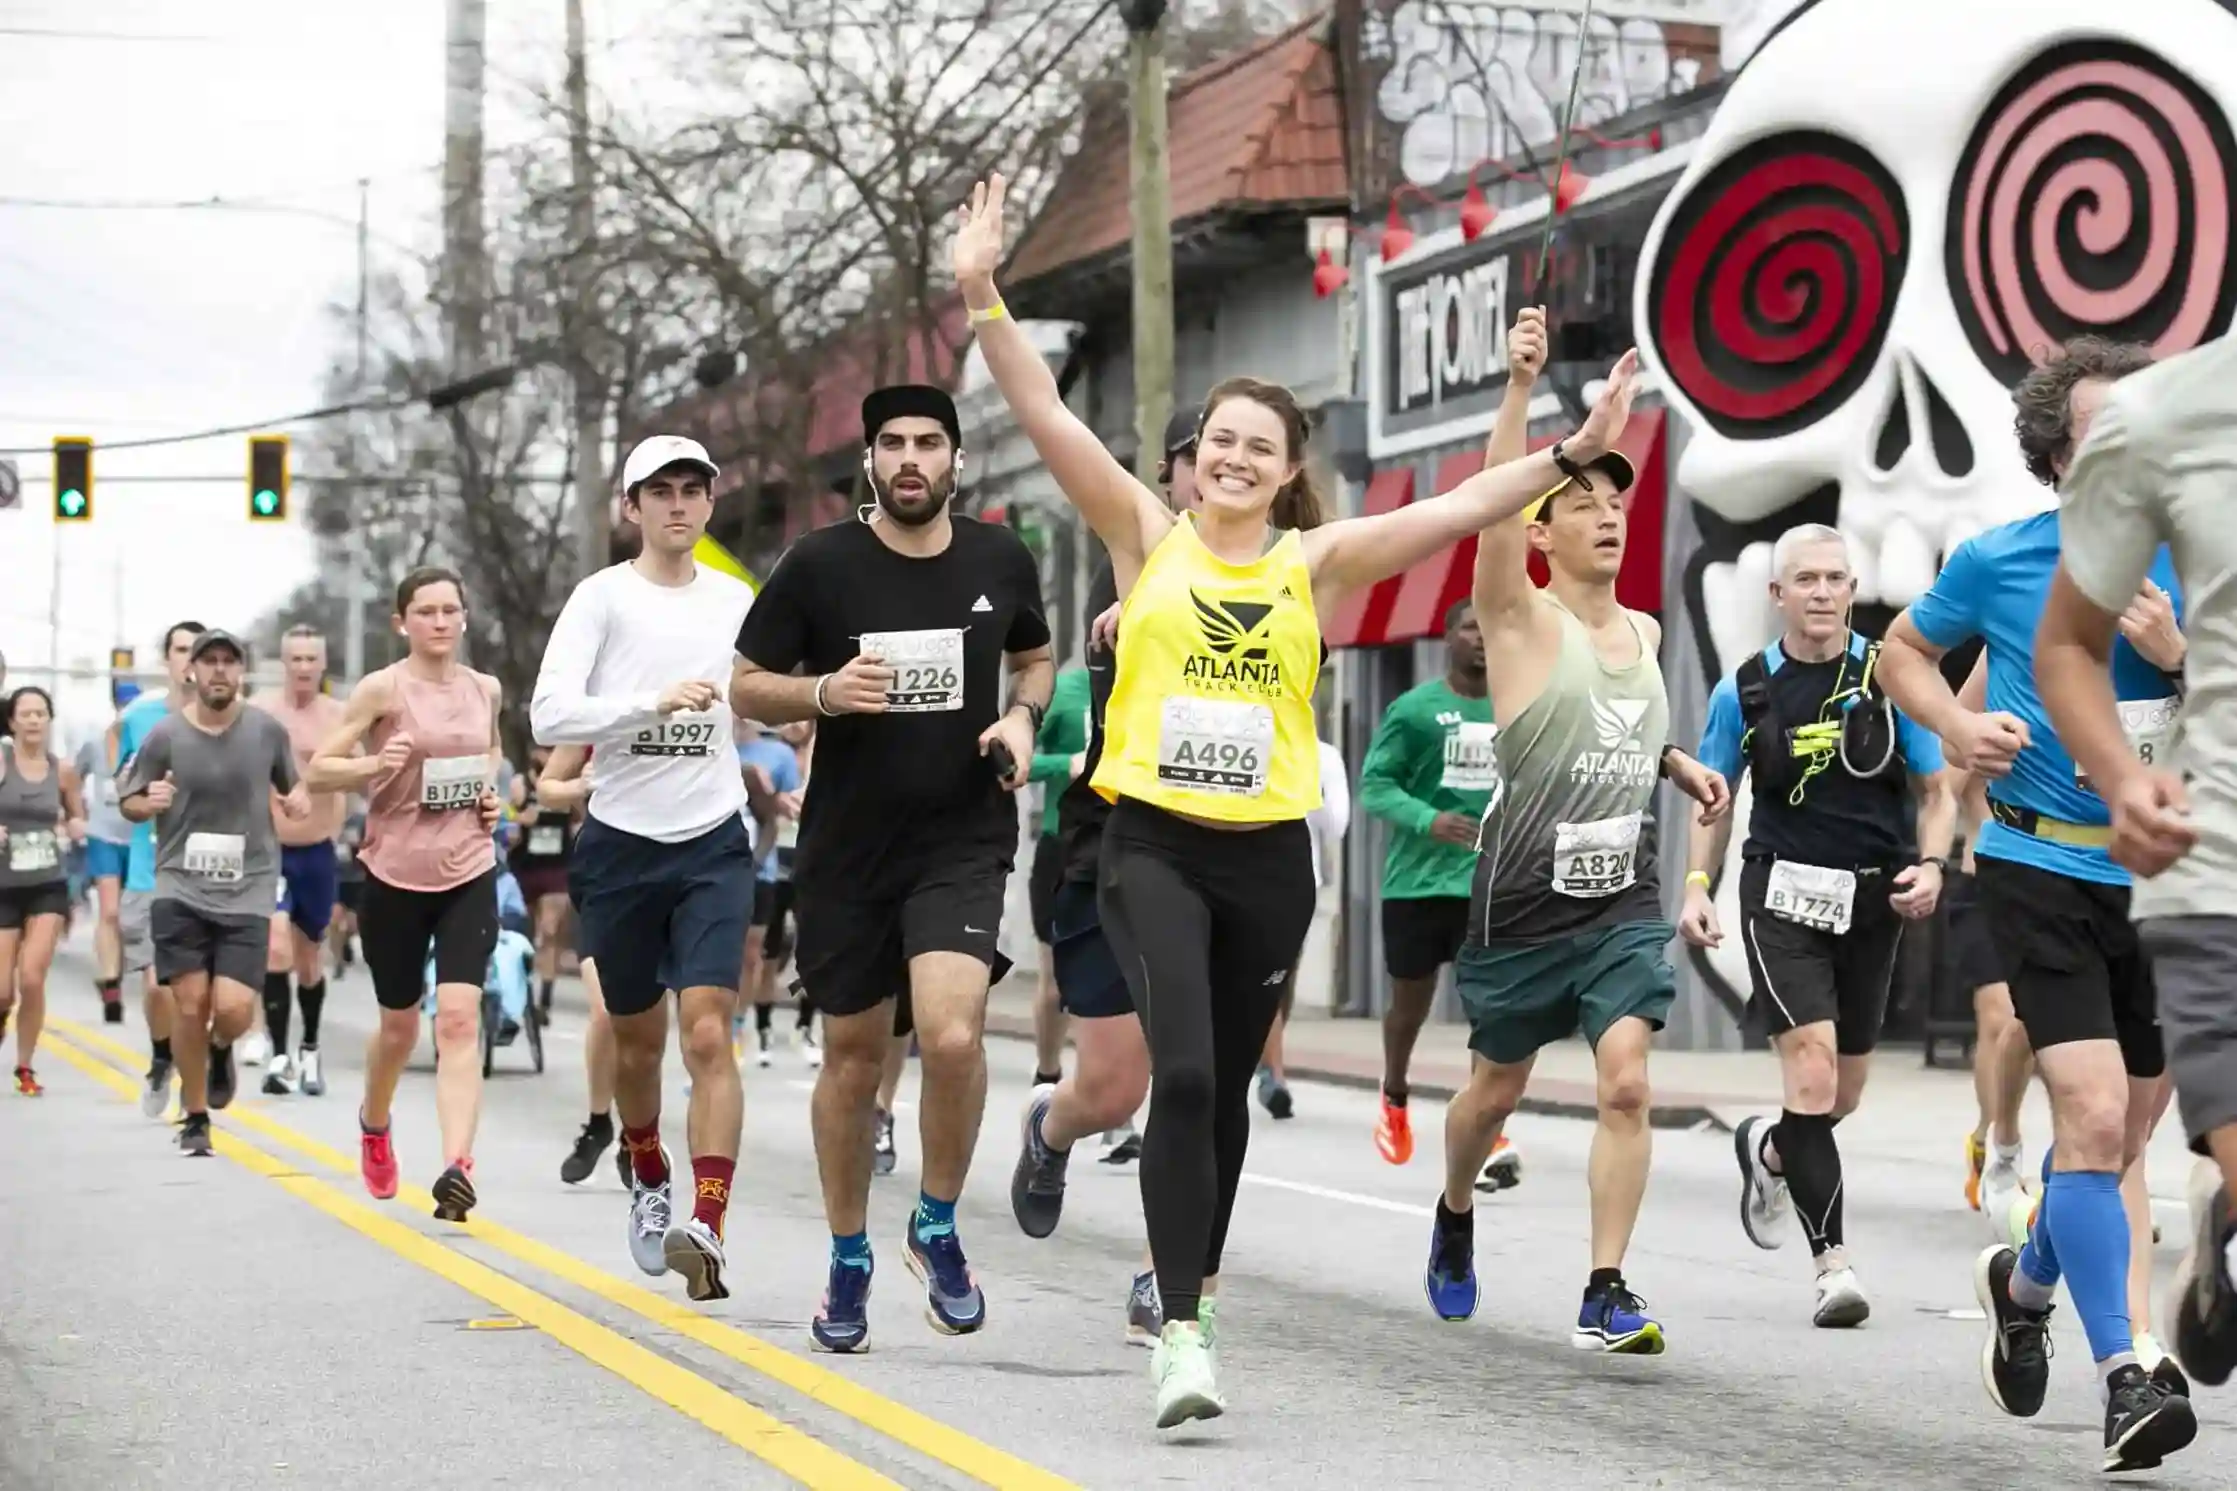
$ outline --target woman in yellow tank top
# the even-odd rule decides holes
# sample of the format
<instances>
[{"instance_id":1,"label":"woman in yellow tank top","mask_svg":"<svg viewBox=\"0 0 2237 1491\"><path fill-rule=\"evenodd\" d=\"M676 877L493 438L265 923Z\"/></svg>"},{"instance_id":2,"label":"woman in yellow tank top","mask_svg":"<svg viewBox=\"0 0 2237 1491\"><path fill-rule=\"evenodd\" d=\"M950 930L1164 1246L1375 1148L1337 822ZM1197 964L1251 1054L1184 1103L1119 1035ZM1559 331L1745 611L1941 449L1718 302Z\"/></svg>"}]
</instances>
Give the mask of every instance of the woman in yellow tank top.
<instances>
[{"instance_id":1,"label":"woman in yellow tank top","mask_svg":"<svg viewBox=\"0 0 2237 1491\"><path fill-rule=\"evenodd\" d=\"M1445 495L1372 517L1328 521L1305 462L1309 421L1287 388L1242 377L1215 386L1201 410L1197 458L1198 512L1180 516L1120 465L1065 405L1045 360L1007 314L991 277L1003 254L1003 178L980 183L963 212L952 263L990 374L1060 488L1106 546L1123 606L1102 761L1092 785L1115 805L1104 835L1098 886L1103 925L1149 1038L1153 1082L1141 1158L1142 1200L1165 1321L1153 1363L1160 1428L1224 1411L1201 1297L1218 1264L1248 1145L1248 1085L1314 913L1315 889L1305 817L1321 801L1313 699L1324 623L1345 597L1523 510L1613 447L1629 408L1637 357L1627 352L1583 427L1550 450L1480 473Z\"/></svg>"}]
</instances>

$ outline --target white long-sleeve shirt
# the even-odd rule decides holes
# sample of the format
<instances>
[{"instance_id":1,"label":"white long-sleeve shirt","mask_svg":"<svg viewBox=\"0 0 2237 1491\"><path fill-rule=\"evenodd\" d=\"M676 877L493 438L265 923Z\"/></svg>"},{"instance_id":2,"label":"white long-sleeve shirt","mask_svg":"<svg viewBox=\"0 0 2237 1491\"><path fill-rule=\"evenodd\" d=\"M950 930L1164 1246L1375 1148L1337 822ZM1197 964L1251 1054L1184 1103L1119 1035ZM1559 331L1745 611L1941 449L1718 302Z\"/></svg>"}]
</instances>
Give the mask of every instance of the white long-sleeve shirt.
<instances>
[{"instance_id":1,"label":"white long-sleeve shirt","mask_svg":"<svg viewBox=\"0 0 2237 1491\"><path fill-rule=\"evenodd\" d=\"M1345 759L1336 746L1321 740L1318 744L1322 805L1308 813L1307 822L1311 839L1316 888L1326 883L1328 854L1346 835L1353 814Z\"/></svg>"},{"instance_id":2,"label":"white long-sleeve shirt","mask_svg":"<svg viewBox=\"0 0 2237 1491\"><path fill-rule=\"evenodd\" d=\"M531 729L541 745L586 744L594 748L595 784L588 815L620 831L663 842L679 842L699 836L745 808L744 784L733 748L735 723L727 699L737 637L754 595L740 580L702 566L689 586L656 586L628 563L604 569L577 584L550 633L531 703ZM713 684L717 703L708 711L660 716L657 700L668 688L690 680Z\"/></svg>"}]
</instances>

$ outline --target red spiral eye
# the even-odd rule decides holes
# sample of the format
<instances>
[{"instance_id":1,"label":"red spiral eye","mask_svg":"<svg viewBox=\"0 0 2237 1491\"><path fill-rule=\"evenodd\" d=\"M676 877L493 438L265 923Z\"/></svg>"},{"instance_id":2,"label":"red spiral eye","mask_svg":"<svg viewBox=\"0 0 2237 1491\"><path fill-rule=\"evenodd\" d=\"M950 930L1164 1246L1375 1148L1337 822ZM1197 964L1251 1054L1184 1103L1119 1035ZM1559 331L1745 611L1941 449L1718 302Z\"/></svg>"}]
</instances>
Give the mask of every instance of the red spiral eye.
<instances>
[{"instance_id":1,"label":"red spiral eye","mask_svg":"<svg viewBox=\"0 0 2237 1491\"><path fill-rule=\"evenodd\" d=\"M1957 314L1977 354L2002 380L2017 381L2037 352L2084 333L2144 343L2163 356L2189 349L2228 328L2237 291L2230 265L2237 150L2227 118L2211 97L2161 57L2133 46L2102 39L2065 44L2037 56L1993 99L1967 145L1952 186L1945 254Z\"/></svg>"},{"instance_id":2,"label":"red spiral eye","mask_svg":"<svg viewBox=\"0 0 2237 1491\"><path fill-rule=\"evenodd\" d=\"M1818 421L1851 396L1871 372L1891 321L1908 254L1908 220L1899 184L1866 150L1840 137L1816 132L1793 132L1755 141L1721 163L1693 188L1668 223L1650 277L1648 326L1664 369L1709 424L1729 438L1768 439Z\"/></svg>"}]
</instances>

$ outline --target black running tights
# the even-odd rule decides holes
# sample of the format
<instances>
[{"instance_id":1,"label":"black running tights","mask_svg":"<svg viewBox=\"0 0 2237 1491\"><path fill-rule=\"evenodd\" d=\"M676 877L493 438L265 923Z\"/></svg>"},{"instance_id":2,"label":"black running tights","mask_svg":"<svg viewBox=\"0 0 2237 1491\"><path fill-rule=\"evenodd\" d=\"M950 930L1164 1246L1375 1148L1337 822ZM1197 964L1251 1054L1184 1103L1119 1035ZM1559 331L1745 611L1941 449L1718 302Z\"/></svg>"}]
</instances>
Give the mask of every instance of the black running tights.
<instances>
[{"instance_id":1,"label":"black running tights","mask_svg":"<svg viewBox=\"0 0 2237 1491\"><path fill-rule=\"evenodd\" d=\"M1214 830L1131 800L1121 800L1105 832L1098 885L1101 922L1144 1024L1152 1072L1148 1119L1142 1134L1140 1177L1146 1228L1166 1320L1194 1321L1204 1278L1217 1274L1250 1136L1249 1093L1261 1050L1286 992L1313 915L1315 896L1309 836L1302 819L1242 831Z\"/></svg>"}]
</instances>

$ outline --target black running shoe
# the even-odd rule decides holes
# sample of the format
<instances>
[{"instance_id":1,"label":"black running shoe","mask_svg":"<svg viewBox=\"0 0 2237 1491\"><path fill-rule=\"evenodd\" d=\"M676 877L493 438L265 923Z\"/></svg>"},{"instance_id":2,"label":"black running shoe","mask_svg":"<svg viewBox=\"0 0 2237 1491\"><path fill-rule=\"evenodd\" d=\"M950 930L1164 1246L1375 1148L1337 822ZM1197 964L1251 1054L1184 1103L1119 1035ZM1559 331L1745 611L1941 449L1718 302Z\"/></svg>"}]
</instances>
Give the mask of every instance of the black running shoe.
<instances>
[{"instance_id":1,"label":"black running shoe","mask_svg":"<svg viewBox=\"0 0 2237 1491\"><path fill-rule=\"evenodd\" d=\"M2109 1381L2104 1437L2105 1449L2101 1470L2113 1473L2158 1467L2165 1457L2189 1445L2198 1433L2194 1410L2187 1398L2163 1391L2133 1363L2117 1371Z\"/></svg>"},{"instance_id":2,"label":"black running shoe","mask_svg":"<svg viewBox=\"0 0 2237 1491\"><path fill-rule=\"evenodd\" d=\"M1119 1142L1100 1158L1100 1163L1116 1166L1135 1162L1140 1158L1142 1145L1139 1131L1129 1129Z\"/></svg>"},{"instance_id":3,"label":"black running shoe","mask_svg":"<svg viewBox=\"0 0 2237 1491\"><path fill-rule=\"evenodd\" d=\"M2217 1180L2191 1188L2190 1198L2195 1230L2192 1244L2178 1268L2173 1285L2173 1345L2183 1368L2196 1380L2209 1386L2222 1386L2237 1368L2237 1292L2228 1275L2226 1252L2237 1223L2228 1190ZM2202 1181L2213 1172L2201 1171Z\"/></svg>"},{"instance_id":4,"label":"black running shoe","mask_svg":"<svg viewBox=\"0 0 2237 1491\"><path fill-rule=\"evenodd\" d=\"M457 1223L464 1222L478 1199L471 1180L471 1160L462 1160L447 1167L432 1186L432 1194L436 1203L433 1213L434 1219Z\"/></svg>"},{"instance_id":5,"label":"black running shoe","mask_svg":"<svg viewBox=\"0 0 2237 1491\"><path fill-rule=\"evenodd\" d=\"M2030 1310L2011 1301L2010 1282L2017 1265L2017 1252L2007 1244L1986 1249L1975 1262L1975 1293L1987 1320L1987 1339L1982 1347L1981 1368L1984 1385L2001 1411L2017 1417L2031 1417L2039 1412L2045 1397L2052 1349L2048 1326L2053 1309Z\"/></svg>"},{"instance_id":6,"label":"black running shoe","mask_svg":"<svg viewBox=\"0 0 2237 1491\"><path fill-rule=\"evenodd\" d=\"M589 1178L606 1149L614 1143L615 1133L610 1122L602 1125L592 1121L586 1121L560 1171L563 1182L572 1185L581 1183Z\"/></svg>"},{"instance_id":7,"label":"black running shoe","mask_svg":"<svg viewBox=\"0 0 2237 1491\"><path fill-rule=\"evenodd\" d=\"M1058 1226L1063 1206L1069 1151L1052 1149L1042 1138L1041 1125L1053 1099L1053 1085L1035 1088L1021 1123L1021 1151L1013 1173L1010 1191L1014 1216L1025 1235L1038 1239L1051 1236Z\"/></svg>"},{"instance_id":8,"label":"black running shoe","mask_svg":"<svg viewBox=\"0 0 2237 1491\"><path fill-rule=\"evenodd\" d=\"M209 1157L213 1150L210 1123L207 1113L187 1115L180 1125L176 1142L182 1153L191 1157Z\"/></svg>"},{"instance_id":9,"label":"black running shoe","mask_svg":"<svg viewBox=\"0 0 2237 1491\"><path fill-rule=\"evenodd\" d=\"M104 1000L103 1009L104 1022L108 1024L122 1024L125 1020L124 1007L120 999L111 998Z\"/></svg>"},{"instance_id":10,"label":"black running shoe","mask_svg":"<svg viewBox=\"0 0 2237 1491\"><path fill-rule=\"evenodd\" d=\"M631 1190L634 1185L632 1170L627 1145L617 1145L615 1149L615 1166L619 1182L625 1190Z\"/></svg>"},{"instance_id":11,"label":"black running shoe","mask_svg":"<svg viewBox=\"0 0 2237 1491\"><path fill-rule=\"evenodd\" d=\"M2190 1397L2190 1383L2174 1355L2167 1355L2162 1357L2149 1374L2150 1381L2163 1392L2186 1398Z\"/></svg>"},{"instance_id":12,"label":"black running shoe","mask_svg":"<svg viewBox=\"0 0 2237 1491\"><path fill-rule=\"evenodd\" d=\"M211 1110L223 1110L230 1105L237 1089L232 1047L212 1045L209 1049L206 1089L207 1100Z\"/></svg>"}]
</instances>

